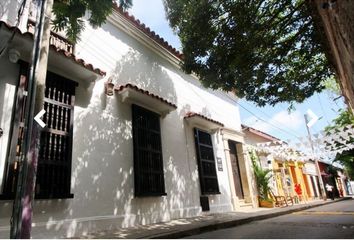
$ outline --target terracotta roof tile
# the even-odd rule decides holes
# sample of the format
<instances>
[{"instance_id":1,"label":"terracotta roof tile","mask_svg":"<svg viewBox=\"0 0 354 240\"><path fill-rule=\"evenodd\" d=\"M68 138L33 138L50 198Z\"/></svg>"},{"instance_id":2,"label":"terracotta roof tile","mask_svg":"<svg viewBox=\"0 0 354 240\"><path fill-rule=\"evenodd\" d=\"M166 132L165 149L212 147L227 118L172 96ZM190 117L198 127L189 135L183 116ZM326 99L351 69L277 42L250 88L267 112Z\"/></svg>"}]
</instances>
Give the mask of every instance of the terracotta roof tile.
<instances>
[{"instance_id":1,"label":"terracotta roof tile","mask_svg":"<svg viewBox=\"0 0 354 240\"><path fill-rule=\"evenodd\" d=\"M74 62L80 65L81 65L87 69L98 74L102 76L106 76L106 72L98 68L94 68L92 64L90 64L86 63L83 59L78 58L77 59L75 55L68 52L64 50L60 49L53 45L50 45L50 49L51 49L60 54L70 59ZM3 21L0 21L0 28L3 24L10 32L14 31L19 34L25 37L28 37L32 39L34 38L34 34L33 34L30 32L20 32L22 31L18 28L14 26L10 26L10 25Z\"/></svg>"},{"instance_id":2,"label":"terracotta roof tile","mask_svg":"<svg viewBox=\"0 0 354 240\"><path fill-rule=\"evenodd\" d=\"M202 118L208 121L212 122L221 126L224 127L224 123L223 125L222 123L207 117L201 114L193 112L187 112L184 117L184 119L190 118L195 116L198 117Z\"/></svg>"},{"instance_id":3,"label":"terracotta roof tile","mask_svg":"<svg viewBox=\"0 0 354 240\"><path fill-rule=\"evenodd\" d=\"M166 41L143 23L142 23L132 15L129 15L129 13L124 11L115 3L113 5L115 10L118 12L128 20L135 26L142 31L152 39L174 55L180 59L183 59L183 54L174 48Z\"/></svg>"},{"instance_id":4,"label":"terracotta roof tile","mask_svg":"<svg viewBox=\"0 0 354 240\"><path fill-rule=\"evenodd\" d=\"M130 88L149 96L161 101L162 102L171 106L175 108L177 108L178 107L174 104L159 96L149 92L150 91L144 90L140 88L135 85L128 83L128 84L117 86L114 89L119 92L126 88Z\"/></svg>"},{"instance_id":5,"label":"terracotta roof tile","mask_svg":"<svg viewBox=\"0 0 354 240\"><path fill-rule=\"evenodd\" d=\"M258 135L269 139L273 141L279 141L281 140L271 135L257 129L247 126L243 124L241 124L242 129L245 130L249 130L249 131L254 133Z\"/></svg>"}]
</instances>

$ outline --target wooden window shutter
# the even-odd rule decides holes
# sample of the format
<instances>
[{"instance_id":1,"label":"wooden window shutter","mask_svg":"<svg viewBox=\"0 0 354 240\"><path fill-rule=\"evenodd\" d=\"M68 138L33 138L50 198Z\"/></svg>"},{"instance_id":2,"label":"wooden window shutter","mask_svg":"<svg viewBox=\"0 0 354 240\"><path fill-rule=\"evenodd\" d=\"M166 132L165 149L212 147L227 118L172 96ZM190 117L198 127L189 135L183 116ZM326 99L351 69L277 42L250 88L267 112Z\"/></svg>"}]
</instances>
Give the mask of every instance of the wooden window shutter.
<instances>
[{"instance_id":1,"label":"wooden window shutter","mask_svg":"<svg viewBox=\"0 0 354 240\"><path fill-rule=\"evenodd\" d=\"M202 195L211 194L220 194L216 170L216 167L214 155L212 143L211 136L210 134L196 128L194 130L196 148L198 168L201 190Z\"/></svg>"}]
</instances>

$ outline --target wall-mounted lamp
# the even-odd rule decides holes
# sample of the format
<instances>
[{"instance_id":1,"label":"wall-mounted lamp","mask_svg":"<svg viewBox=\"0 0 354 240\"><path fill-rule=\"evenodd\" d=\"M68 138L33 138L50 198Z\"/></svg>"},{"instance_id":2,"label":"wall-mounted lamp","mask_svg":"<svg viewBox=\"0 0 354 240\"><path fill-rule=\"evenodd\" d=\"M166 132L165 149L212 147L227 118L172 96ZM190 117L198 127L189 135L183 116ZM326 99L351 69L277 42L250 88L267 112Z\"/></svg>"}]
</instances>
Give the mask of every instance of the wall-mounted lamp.
<instances>
[{"instance_id":1,"label":"wall-mounted lamp","mask_svg":"<svg viewBox=\"0 0 354 240\"><path fill-rule=\"evenodd\" d=\"M12 63L17 63L17 62L19 59L21 55L19 51L15 49L10 49L8 53L9 61Z\"/></svg>"},{"instance_id":2,"label":"wall-mounted lamp","mask_svg":"<svg viewBox=\"0 0 354 240\"><path fill-rule=\"evenodd\" d=\"M114 84L112 82L112 77L108 77L110 78L106 81L108 82L105 82L105 94L109 96L112 96L114 92Z\"/></svg>"}]
</instances>

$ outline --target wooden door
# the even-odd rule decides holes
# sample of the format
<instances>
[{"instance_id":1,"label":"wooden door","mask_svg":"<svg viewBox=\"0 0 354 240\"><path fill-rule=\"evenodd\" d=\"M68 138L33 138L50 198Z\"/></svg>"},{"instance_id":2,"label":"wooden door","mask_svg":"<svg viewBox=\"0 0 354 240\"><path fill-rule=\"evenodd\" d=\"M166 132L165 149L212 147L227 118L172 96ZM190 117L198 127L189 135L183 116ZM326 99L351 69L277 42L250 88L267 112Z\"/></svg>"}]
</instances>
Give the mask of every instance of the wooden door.
<instances>
[{"instance_id":1,"label":"wooden door","mask_svg":"<svg viewBox=\"0 0 354 240\"><path fill-rule=\"evenodd\" d=\"M234 180L236 195L239 199L244 199L244 195L242 185L241 175L239 163L239 160L237 155L236 142L229 140L228 143L230 151L230 157L232 168L232 169Z\"/></svg>"}]
</instances>

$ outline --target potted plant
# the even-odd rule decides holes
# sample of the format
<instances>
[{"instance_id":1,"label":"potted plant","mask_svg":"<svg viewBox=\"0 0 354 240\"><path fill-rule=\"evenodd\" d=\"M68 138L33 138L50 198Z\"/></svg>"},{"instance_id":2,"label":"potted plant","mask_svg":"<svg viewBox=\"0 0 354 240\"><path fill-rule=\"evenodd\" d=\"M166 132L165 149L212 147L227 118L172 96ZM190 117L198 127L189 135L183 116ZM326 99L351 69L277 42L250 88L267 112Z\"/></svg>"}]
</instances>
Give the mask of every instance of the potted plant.
<instances>
[{"instance_id":1,"label":"potted plant","mask_svg":"<svg viewBox=\"0 0 354 240\"><path fill-rule=\"evenodd\" d=\"M258 159L257 155L253 152L250 152L253 168L258 192L258 196L259 206L262 207L266 207L270 208L274 207L273 200L269 197L270 195L270 188L268 184L272 176L271 173L270 175L271 171L270 169L264 169L257 163L260 161L257 161Z\"/></svg>"}]
</instances>

